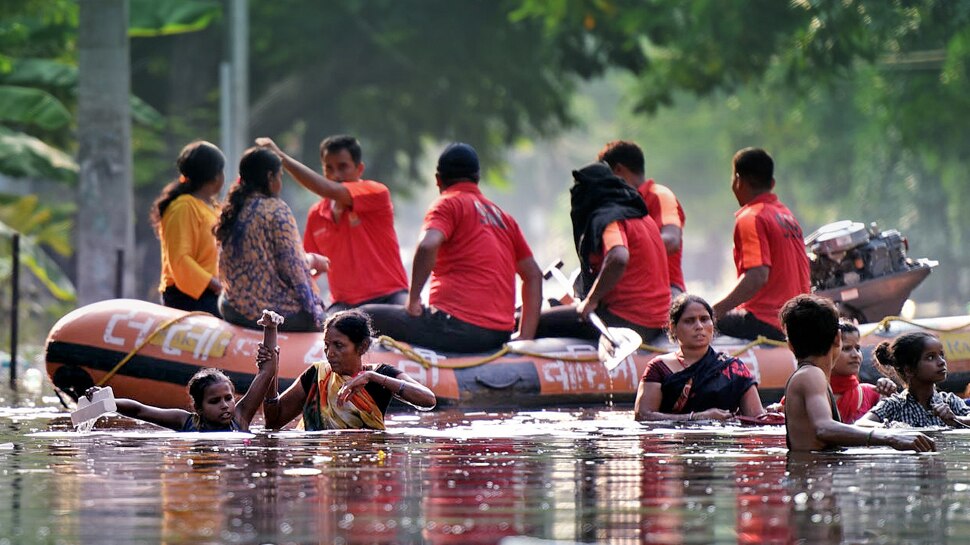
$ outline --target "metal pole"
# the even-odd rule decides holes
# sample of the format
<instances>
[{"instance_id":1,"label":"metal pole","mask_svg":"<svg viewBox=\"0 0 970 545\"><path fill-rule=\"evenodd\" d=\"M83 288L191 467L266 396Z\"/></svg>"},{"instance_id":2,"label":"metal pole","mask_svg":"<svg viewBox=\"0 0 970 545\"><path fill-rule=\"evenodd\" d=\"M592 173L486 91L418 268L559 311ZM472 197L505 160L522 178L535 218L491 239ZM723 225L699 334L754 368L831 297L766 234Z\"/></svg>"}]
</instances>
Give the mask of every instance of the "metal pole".
<instances>
[{"instance_id":1,"label":"metal pole","mask_svg":"<svg viewBox=\"0 0 970 545\"><path fill-rule=\"evenodd\" d=\"M116 271L115 294L115 298L123 298L124 276L125 272L124 265L124 254L125 256L124 248L118 248L116 255Z\"/></svg>"},{"instance_id":2,"label":"metal pole","mask_svg":"<svg viewBox=\"0 0 970 545\"><path fill-rule=\"evenodd\" d=\"M18 348L17 344L19 319L19 281L20 255L20 233L14 233L12 239L12 288L10 342L10 388L16 391L17 367L17 354Z\"/></svg>"}]
</instances>

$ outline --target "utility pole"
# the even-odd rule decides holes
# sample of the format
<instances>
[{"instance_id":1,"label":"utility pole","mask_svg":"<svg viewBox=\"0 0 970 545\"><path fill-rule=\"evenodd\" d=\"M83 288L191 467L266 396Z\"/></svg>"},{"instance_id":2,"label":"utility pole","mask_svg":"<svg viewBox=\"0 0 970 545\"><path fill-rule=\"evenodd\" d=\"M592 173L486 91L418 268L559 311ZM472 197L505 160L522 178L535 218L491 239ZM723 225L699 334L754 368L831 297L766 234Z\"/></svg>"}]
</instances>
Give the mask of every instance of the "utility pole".
<instances>
[{"instance_id":1,"label":"utility pole","mask_svg":"<svg viewBox=\"0 0 970 545\"><path fill-rule=\"evenodd\" d=\"M227 160L226 173L227 180L234 180L238 174L238 163L243 151L250 146L249 125L249 73L248 69L249 15L249 0L226 0L227 32L226 49L228 53L228 60L220 64L220 85L221 97L220 112L221 146ZM227 182L224 191L230 186Z\"/></svg>"}]
</instances>

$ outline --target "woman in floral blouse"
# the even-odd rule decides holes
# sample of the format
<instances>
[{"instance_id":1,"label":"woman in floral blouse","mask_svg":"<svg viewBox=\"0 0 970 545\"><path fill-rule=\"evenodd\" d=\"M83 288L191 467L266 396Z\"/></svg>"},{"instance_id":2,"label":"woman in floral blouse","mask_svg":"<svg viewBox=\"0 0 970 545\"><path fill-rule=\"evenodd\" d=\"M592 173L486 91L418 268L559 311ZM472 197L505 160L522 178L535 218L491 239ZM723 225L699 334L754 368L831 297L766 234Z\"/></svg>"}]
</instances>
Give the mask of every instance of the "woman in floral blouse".
<instances>
[{"instance_id":1,"label":"woman in floral blouse","mask_svg":"<svg viewBox=\"0 0 970 545\"><path fill-rule=\"evenodd\" d=\"M244 327L259 328L256 323L265 307L285 317L281 331L320 331L322 326L323 313L316 285L311 274L293 213L279 195L282 188L281 158L268 149L255 147L246 150L239 164L240 177L230 190L215 232L220 245L219 270L223 287L219 302L219 309L225 319Z\"/></svg>"}]
</instances>

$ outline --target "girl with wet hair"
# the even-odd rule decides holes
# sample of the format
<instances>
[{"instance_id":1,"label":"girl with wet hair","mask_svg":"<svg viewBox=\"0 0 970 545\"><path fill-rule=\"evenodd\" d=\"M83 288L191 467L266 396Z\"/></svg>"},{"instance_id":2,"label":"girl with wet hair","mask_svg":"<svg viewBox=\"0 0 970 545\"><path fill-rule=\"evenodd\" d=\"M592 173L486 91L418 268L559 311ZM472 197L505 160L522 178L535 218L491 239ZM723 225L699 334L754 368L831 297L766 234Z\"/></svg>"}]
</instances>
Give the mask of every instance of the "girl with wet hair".
<instances>
[{"instance_id":1,"label":"girl with wet hair","mask_svg":"<svg viewBox=\"0 0 970 545\"><path fill-rule=\"evenodd\" d=\"M201 369L193 375L188 384L187 389L194 411L174 408L161 408L144 404L135 400L122 398L116 399L117 411L122 415L148 422L179 432L207 432L248 431L256 412L275 379L278 371L276 367L277 360L267 356L268 351L258 351L256 359L257 373L246 393L237 401L235 397L235 390L231 381L222 371L212 368ZM264 327L264 342L258 346L263 347L268 339L275 339L278 320L274 320L271 312L264 312L258 323ZM85 394L89 399L100 387L92 387Z\"/></svg>"},{"instance_id":2,"label":"girl with wet hair","mask_svg":"<svg viewBox=\"0 0 970 545\"><path fill-rule=\"evenodd\" d=\"M184 147L176 161L179 177L165 186L151 207L150 218L160 242L162 267L159 288L162 305L188 311L205 311L220 317L216 300L223 289L217 274L218 252L213 230L218 218L218 198L224 183L225 158L220 150L210 142L196 141Z\"/></svg>"},{"instance_id":3,"label":"girl with wet hair","mask_svg":"<svg viewBox=\"0 0 970 545\"><path fill-rule=\"evenodd\" d=\"M284 316L283 331L319 331L324 318L316 284L312 277L293 212L279 196L282 186L281 159L269 149L254 147L244 153L239 166L240 177L230 190L215 232L220 247L219 268L223 289L219 302L219 309L226 320L245 327L257 328L256 320L265 307Z\"/></svg>"},{"instance_id":4,"label":"girl with wet hair","mask_svg":"<svg viewBox=\"0 0 970 545\"><path fill-rule=\"evenodd\" d=\"M668 336L680 346L677 351L656 357L648 363L640 382L634 408L634 417L638 420L724 420L732 418L738 413L747 417L760 417L765 413L757 388L757 381L740 359L715 351L711 345L714 334L714 317L712 308L703 298L690 294L682 294L673 300L669 313Z\"/></svg>"},{"instance_id":5,"label":"girl with wet hair","mask_svg":"<svg viewBox=\"0 0 970 545\"><path fill-rule=\"evenodd\" d=\"M385 364L364 364L362 358L370 346L373 333L369 316L361 311L355 309L336 313L329 317L325 325L324 338L327 360L314 363L281 395L270 392L271 398L264 400L263 409L267 429L274 429L283 426L302 413L302 428L308 431L331 429L384 429L384 415L392 399L396 398L421 410L429 410L435 406L436 399L432 391L395 367ZM261 346L260 357L276 358L279 354Z\"/></svg>"},{"instance_id":6,"label":"girl with wet hair","mask_svg":"<svg viewBox=\"0 0 970 545\"><path fill-rule=\"evenodd\" d=\"M903 426L914 427L951 426L970 427L970 409L961 398L949 392L938 391L937 386L947 378L947 366L942 342L935 336L925 332L915 332L902 335L891 342L886 340L875 347L873 356L880 369L894 374L907 386L905 390L882 400L856 423L865 426Z\"/></svg>"}]
</instances>

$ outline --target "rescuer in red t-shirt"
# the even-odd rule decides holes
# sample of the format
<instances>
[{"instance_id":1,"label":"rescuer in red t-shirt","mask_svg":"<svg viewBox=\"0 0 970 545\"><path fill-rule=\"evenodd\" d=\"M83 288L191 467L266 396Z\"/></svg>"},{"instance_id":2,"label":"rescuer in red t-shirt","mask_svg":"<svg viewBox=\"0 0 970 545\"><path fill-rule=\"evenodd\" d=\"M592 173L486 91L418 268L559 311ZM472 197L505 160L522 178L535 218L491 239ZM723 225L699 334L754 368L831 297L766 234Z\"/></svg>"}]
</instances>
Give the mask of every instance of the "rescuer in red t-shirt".
<instances>
[{"instance_id":1,"label":"rescuer in red t-shirt","mask_svg":"<svg viewBox=\"0 0 970 545\"><path fill-rule=\"evenodd\" d=\"M257 138L256 144L270 148L279 155L287 172L304 187L323 198L309 209L304 236L304 250L318 258L309 265L319 273L327 272L331 299L328 314L371 303L402 304L406 302L407 277L401 261L399 245L394 226L393 206L388 188L379 182L361 179L365 168L360 145L356 138L349 136L330 136L322 142L320 148L323 176L284 153L268 138Z\"/></svg>"},{"instance_id":2,"label":"rescuer in red t-shirt","mask_svg":"<svg viewBox=\"0 0 970 545\"><path fill-rule=\"evenodd\" d=\"M571 190L571 215L575 242L581 265L583 298L577 305L559 306L543 312L537 337L573 337L595 339L601 334L587 319L592 310L608 325L633 329L646 341L659 336L667 322L671 299L666 252L657 226L647 213L646 206L639 194L623 180L614 174L605 163L593 163L573 172L575 182Z\"/></svg>"},{"instance_id":3,"label":"rescuer in red t-shirt","mask_svg":"<svg viewBox=\"0 0 970 545\"><path fill-rule=\"evenodd\" d=\"M415 252L407 306L369 305L360 308L371 315L375 330L394 339L446 352L474 352L494 349L508 341L515 327L515 274L522 279L522 310L518 328L518 339L533 339L541 305L542 274L515 220L482 195L478 187L479 163L476 151L467 144L455 143L448 146L438 159L436 178L440 194L426 213L421 237ZM430 275L430 307L421 304L421 292Z\"/></svg>"},{"instance_id":4,"label":"rescuer in red t-shirt","mask_svg":"<svg viewBox=\"0 0 970 545\"><path fill-rule=\"evenodd\" d=\"M793 297L810 291L809 265L800 225L791 212L774 194L773 160L765 150L754 148L746 148L737 152L733 159L732 189L741 207L735 214L734 245L734 259L739 279L730 293L713 306L717 319L717 327L722 334L752 340L761 335L774 340L784 340L779 315L781 307Z\"/></svg>"},{"instance_id":5,"label":"rescuer in red t-shirt","mask_svg":"<svg viewBox=\"0 0 970 545\"><path fill-rule=\"evenodd\" d=\"M683 232L686 217L684 211L675 194L667 187L645 177L645 162L642 150L636 143L618 140L607 143L598 155L598 159L607 163L615 174L637 190L646 203L649 215L654 221L659 229L667 255L668 271L672 298L686 291L682 268Z\"/></svg>"}]
</instances>

